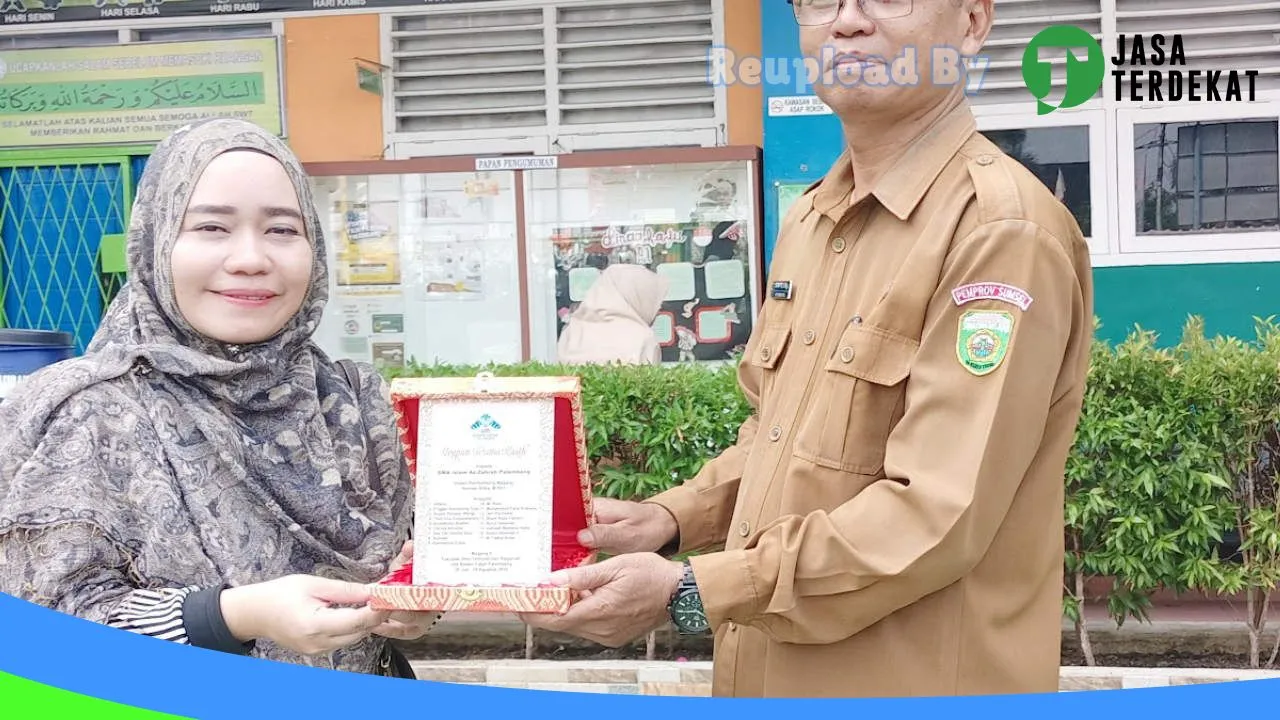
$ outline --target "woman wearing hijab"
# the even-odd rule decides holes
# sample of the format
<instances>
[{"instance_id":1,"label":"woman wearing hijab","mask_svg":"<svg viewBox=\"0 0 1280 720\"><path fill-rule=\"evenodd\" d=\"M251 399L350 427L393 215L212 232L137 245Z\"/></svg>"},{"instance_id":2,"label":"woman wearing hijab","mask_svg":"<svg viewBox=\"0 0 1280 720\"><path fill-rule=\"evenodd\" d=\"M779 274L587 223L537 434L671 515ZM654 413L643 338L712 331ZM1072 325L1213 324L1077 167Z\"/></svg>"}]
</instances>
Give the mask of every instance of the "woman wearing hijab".
<instances>
[{"instance_id":1,"label":"woman wearing hijab","mask_svg":"<svg viewBox=\"0 0 1280 720\"><path fill-rule=\"evenodd\" d=\"M609 266L598 276L580 305L570 317L558 340L558 360L565 364L661 364L661 348L652 327L668 289L669 280L642 266L630 264L616 264Z\"/></svg>"},{"instance_id":2,"label":"woman wearing hijab","mask_svg":"<svg viewBox=\"0 0 1280 720\"><path fill-rule=\"evenodd\" d=\"M112 304L85 355L35 372L0 405L0 591L82 618L162 639L274 660L366 673L413 675L387 638L419 638L439 617L433 614L376 612L367 607L367 586L407 559L412 492L384 385L368 365L358 365L359 390L311 341L328 297L325 242L303 169L283 142L249 122L220 119L181 128L158 146L139 184L128 236L128 284Z\"/></svg>"}]
</instances>

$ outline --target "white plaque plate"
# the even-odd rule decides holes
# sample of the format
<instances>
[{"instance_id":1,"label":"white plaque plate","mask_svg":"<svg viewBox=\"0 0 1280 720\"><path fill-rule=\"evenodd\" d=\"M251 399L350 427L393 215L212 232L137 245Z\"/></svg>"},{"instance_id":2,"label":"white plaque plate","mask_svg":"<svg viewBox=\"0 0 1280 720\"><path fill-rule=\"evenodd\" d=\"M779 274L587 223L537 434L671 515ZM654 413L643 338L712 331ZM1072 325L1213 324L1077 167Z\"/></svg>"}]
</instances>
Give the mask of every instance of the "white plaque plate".
<instances>
[{"instance_id":1,"label":"white plaque plate","mask_svg":"<svg viewBox=\"0 0 1280 720\"><path fill-rule=\"evenodd\" d=\"M434 400L423 397L419 422L413 583L470 586L531 586L544 582L551 569L554 444L554 398L488 400L484 399Z\"/></svg>"}]
</instances>

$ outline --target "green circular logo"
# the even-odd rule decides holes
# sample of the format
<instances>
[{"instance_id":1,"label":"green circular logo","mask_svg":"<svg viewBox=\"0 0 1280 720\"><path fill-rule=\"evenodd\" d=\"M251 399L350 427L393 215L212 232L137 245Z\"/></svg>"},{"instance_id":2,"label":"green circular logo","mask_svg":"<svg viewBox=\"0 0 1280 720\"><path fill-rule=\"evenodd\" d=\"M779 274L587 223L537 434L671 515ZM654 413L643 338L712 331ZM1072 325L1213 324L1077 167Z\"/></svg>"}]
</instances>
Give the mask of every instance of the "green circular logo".
<instances>
[{"instance_id":1,"label":"green circular logo","mask_svg":"<svg viewBox=\"0 0 1280 720\"><path fill-rule=\"evenodd\" d=\"M1022 75L1027 88L1037 100L1038 114L1047 114L1055 110L1079 106L1093 97L1101 87L1106 69L1106 62L1099 42L1090 34L1079 27L1067 25L1055 25L1047 27L1035 35L1025 49L1022 59ZM1041 48L1060 49L1059 56L1065 54L1066 90L1060 104L1054 106L1045 101L1052 89L1053 71L1052 58L1041 58ZM1082 60L1075 51L1085 50Z\"/></svg>"}]
</instances>

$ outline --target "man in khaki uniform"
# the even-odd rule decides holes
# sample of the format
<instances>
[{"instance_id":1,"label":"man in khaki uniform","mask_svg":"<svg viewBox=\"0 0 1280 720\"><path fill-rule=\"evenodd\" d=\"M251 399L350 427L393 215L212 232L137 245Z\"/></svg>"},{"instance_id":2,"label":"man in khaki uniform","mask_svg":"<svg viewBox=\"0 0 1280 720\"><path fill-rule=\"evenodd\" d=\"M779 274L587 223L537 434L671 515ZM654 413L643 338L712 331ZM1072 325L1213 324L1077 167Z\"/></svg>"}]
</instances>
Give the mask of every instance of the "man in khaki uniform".
<instances>
[{"instance_id":1,"label":"man in khaki uniform","mask_svg":"<svg viewBox=\"0 0 1280 720\"><path fill-rule=\"evenodd\" d=\"M591 544L619 556L557 578L589 593L563 617L528 616L526 622L618 646L671 619L688 632L698 629L698 600L715 635L715 696L902 696L1056 691L1060 661L1064 467L1082 403L1093 324L1091 269L1086 244L1074 219L1041 182L979 134L961 89L924 82L914 87L817 87L846 125L849 147L822 180L797 201L781 224L766 300L739 369L740 385L756 409L735 445L707 464L696 477L641 504L601 500ZM992 0L795 0L804 51L818 57L821 44L894 58L906 43L922 49L946 44L976 55L991 25ZM721 546L682 565L654 553Z\"/></svg>"}]
</instances>

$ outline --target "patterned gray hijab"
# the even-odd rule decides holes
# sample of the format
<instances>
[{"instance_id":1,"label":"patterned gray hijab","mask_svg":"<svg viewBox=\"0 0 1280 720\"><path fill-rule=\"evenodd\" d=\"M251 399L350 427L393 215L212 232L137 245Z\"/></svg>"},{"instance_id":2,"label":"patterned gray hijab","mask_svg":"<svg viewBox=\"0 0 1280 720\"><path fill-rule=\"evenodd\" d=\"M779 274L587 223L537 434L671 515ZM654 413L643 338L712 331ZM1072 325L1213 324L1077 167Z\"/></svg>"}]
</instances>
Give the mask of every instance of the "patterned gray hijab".
<instances>
[{"instance_id":1,"label":"patterned gray hijab","mask_svg":"<svg viewBox=\"0 0 1280 720\"><path fill-rule=\"evenodd\" d=\"M12 391L0 408L0 541L11 532L29 539L0 547L28 547L23 558L0 556L0 590L103 623L128 589L250 584L298 572L363 583L381 578L407 537L413 500L391 409L373 370L361 364L362 393L356 397L340 368L311 342L329 294L326 249L319 218L303 169L285 143L250 123L222 118L182 128L156 147L140 182L128 234L128 286L115 298L85 355L41 370ZM280 160L294 184L314 251L310 290L300 310L276 337L252 346L227 346L197 334L177 309L169 260L195 183L213 158L235 149L256 150ZM372 673L385 640L374 637L325 659L303 658L260 640L257 657ZM366 471L369 452L380 471L380 494Z\"/></svg>"}]
</instances>

